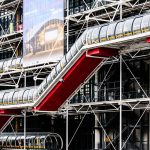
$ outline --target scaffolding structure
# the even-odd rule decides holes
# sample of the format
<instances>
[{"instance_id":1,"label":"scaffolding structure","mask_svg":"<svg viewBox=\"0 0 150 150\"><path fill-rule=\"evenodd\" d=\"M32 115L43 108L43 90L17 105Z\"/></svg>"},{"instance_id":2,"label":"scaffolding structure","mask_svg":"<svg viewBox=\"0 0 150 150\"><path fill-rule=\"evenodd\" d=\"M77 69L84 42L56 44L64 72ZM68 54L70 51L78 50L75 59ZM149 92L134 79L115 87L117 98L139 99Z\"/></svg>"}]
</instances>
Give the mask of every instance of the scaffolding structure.
<instances>
[{"instance_id":1,"label":"scaffolding structure","mask_svg":"<svg viewBox=\"0 0 150 150\"><path fill-rule=\"evenodd\" d=\"M150 116L149 111L150 107L149 98L149 82L147 89L139 80L133 66L129 66L129 62L136 60L144 60L149 66L149 42L145 42L144 36L139 35L135 35L132 41L133 37L126 37L123 39L117 39L117 41L106 41L103 43L98 43L93 46L96 47L106 47L119 50L119 55L112 58L105 59L103 63L94 70L90 75L66 101L66 102L57 112L41 111L32 112L32 109L25 108L22 110L22 114L10 115L11 117L1 130L2 133L11 123L14 118L20 116L24 118L24 132L22 136L24 140L22 148L27 149L26 140L27 142L26 121L27 113L33 113L33 115L48 114L52 116L63 115L66 120L66 139L62 139L66 142L65 147L68 150L71 144L76 137L77 134L87 115L92 114L94 115L95 122L94 127L94 143L92 149L111 149L115 150L132 149L141 149L146 150L150 149L150 122L146 128L148 133L146 148L143 144L145 142L142 138L142 127L143 125L141 120L144 118L145 114L148 114L148 122ZM68 52L73 43L74 43L85 30L95 25L101 25L105 23L109 23L137 15L141 15L145 13L149 13L150 1L146 0L99 0L89 1L83 0L80 6L71 0L66 0L65 10L66 14L65 19L65 34L66 40L65 51ZM25 68L21 65L15 68L9 66L9 62L7 62L3 70L0 74L0 87L5 87L7 89L11 87L16 89L31 86L36 87L51 71L55 67L57 63L52 63L50 62L40 66L33 66L29 68ZM19 30L11 32L1 27L4 33L0 38L1 41L0 46L1 47L0 52L3 51L5 46L5 50L12 49L13 53L10 58L12 62L15 59L22 58L21 51L19 56L17 56L16 52L23 39L23 30L20 24ZM6 14L2 14L5 16L16 13L18 8L22 6L23 1L19 0L7 1L4 0L0 2L0 10L11 10ZM71 138L69 138L69 124L70 126L69 117L73 115L81 115L83 116L80 122ZM131 77L132 83L136 84L137 89L134 91L125 91L124 86L127 82L123 80L124 74L123 69L126 68ZM125 123L125 113L129 113L135 113L138 119L134 121L132 125L129 123ZM109 82L109 75L110 77L114 65L118 64L117 72L119 75L117 81ZM116 128L112 129L107 128L117 115L118 123ZM132 135L137 128L140 129L140 136L139 142ZM92 47L88 44L84 46L85 49L89 49ZM100 75L99 70L103 69L103 75ZM110 115L112 112L116 116ZM14 43L17 43L14 49ZM137 144L133 144L136 140ZM99 59L95 57L94 59Z\"/></svg>"},{"instance_id":2,"label":"scaffolding structure","mask_svg":"<svg viewBox=\"0 0 150 150\"><path fill-rule=\"evenodd\" d=\"M94 74L95 78L95 83L93 90L96 91L92 97L87 97L90 96L86 92L86 85L90 87L89 78L70 98L71 100L74 95L79 95L79 91L82 93L78 96L77 100L72 100L70 104L68 104L69 98L64 108L64 111L66 111L66 131L68 131L68 124L69 126L68 117L68 113L73 114L84 114L83 120L80 122L69 143L68 142L68 132L66 132L66 150L68 150L70 145L72 141L75 137L83 121L85 116L89 113L94 114L95 118L95 144L94 149L105 149L110 148L115 150L119 149L120 150L125 149L126 145L145 113L149 110L149 92L144 90L142 86L139 82L135 75L127 64L126 61L142 57L148 56L148 53L144 54L143 55L144 51L149 50L149 44L144 44L141 37L140 42L132 41L132 39L122 44L118 39L118 43L115 45L109 41L106 42L106 46L115 48L119 49L119 57L117 57L112 60L106 60L105 64L110 64L119 63L120 76L119 83L119 98L115 99L116 98L113 94L112 97L113 97L110 101L108 97L101 100L102 97L99 97L100 92L104 83L107 77L110 73L111 65L108 71L103 78L102 82L99 85L98 80L98 75L97 70ZM148 13L149 1L119 0L117 1L97 0L93 2L91 7L84 1L87 8L86 11L75 13L77 14L69 14L69 0L68 0L67 7L67 18L66 16L67 22L67 47L69 47L69 31L72 35L74 31L70 30L69 22L73 22L75 24L80 24L81 28L79 30L79 34L75 37L79 38L80 32L83 32L84 28L89 28L93 22L98 25L109 22L112 22L119 19L121 20L127 17L130 17L138 14L139 15L143 13ZM135 98L123 98L124 93L123 92L123 84L122 73L123 75L122 66L124 64L138 85L141 92L142 90L140 97L137 91ZM119 113L119 134L113 139L110 138L109 133L105 128L102 122L102 118L99 116L109 112L115 112ZM129 127L123 127L122 114L124 112L133 111L135 110L141 110L143 111L134 125L131 131L125 140L122 139L123 134L127 129ZM108 144L103 141L105 144L101 147L99 146L100 140L100 134L106 137ZM117 138L118 140L119 146L114 145ZM102 129L102 133L97 129L97 125ZM145 149L142 146L138 149ZM97 46L101 46L99 43ZM87 46L88 49L91 46Z\"/></svg>"}]
</instances>

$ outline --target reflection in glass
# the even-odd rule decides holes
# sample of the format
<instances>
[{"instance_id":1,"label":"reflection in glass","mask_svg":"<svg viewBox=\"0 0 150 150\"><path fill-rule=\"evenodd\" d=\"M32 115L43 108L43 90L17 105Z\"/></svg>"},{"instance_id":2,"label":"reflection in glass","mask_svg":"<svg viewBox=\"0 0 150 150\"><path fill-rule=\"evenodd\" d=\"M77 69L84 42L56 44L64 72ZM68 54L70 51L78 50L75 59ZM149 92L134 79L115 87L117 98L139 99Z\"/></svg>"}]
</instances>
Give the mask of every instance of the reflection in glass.
<instances>
[{"instance_id":1,"label":"reflection in glass","mask_svg":"<svg viewBox=\"0 0 150 150\"><path fill-rule=\"evenodd\" d=\"M116 29L115 34L116 38L120 38L123 37L123 30L124 22L122 21L120 22L118 22L116 26Z\"/></svg>"},{"instance_id":2,"label":"reflection in glass","mask_svg":"<svg viewBox=\"0 0 150 150\"><path fill-rule=\"evenodd\" d=\"M108 26L107 35L108 40L116 39L115 38L115 34L116 24L118 23L114 22L116 23L112 23Z\"/></svg>"},{"instance_id":3,"label":"reflection in glass","mask_svg":"<svg viewBox=\"0 0 150 150\"><path fill-rule=\"evenodd\" d=\"M124 31L123 29L124 33L124 36L128 36L132 35L132 27L134 19L135 18L131 18L131 19L126 20L124 24Z\"/></svg>"},{"instance_id":4,"label":"reflection in glass","mask_svg":"<svg viewBox=\"0 0 150 150\"><path fill-rule=\"evenodd\" d=\"M100 41L102 42L107 40L107 31L108 25L104 26L103 25L100 31Z\"/></svg>"},{"instance_id":5,"label":"reflection in glass","mask_svg":"<svg viewBox=\"0 0 150 150\"><path fill-rule=\"evenodd\" d=\"M142 17L138 17L134 19L133 26L133 34L137 34L141 33L141 27Z\"/></svg>"},{"instance_id":6,"label":"reflection in glass","mask_svg":"<svg viewBox=\"0 0 150 150\"><path fill-rule=\"evenodd\" d=\"M96 27L93 29L92 36L92 44L99 43L99 37L100 27Z\"/></svg>"},{"instance_id":7,"label":"reflection in glass","mask_svg":"<svg viewBox=\"0 0 150 150\"><path fill-rule=\"evenodd\" d=\"M142 32L145 32L150 31L150 15L145 15L147 16L143 16L142 23L141 24L141 28Z\"/></svg>"}]
</instances>

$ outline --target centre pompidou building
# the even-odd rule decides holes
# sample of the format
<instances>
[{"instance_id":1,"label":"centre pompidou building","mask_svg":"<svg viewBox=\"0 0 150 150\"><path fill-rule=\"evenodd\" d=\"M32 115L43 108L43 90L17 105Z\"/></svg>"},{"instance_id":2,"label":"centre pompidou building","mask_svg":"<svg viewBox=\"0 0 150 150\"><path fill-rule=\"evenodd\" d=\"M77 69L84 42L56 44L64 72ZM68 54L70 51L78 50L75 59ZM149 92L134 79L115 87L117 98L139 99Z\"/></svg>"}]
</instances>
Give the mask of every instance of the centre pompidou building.
<instances>
[{"instance_id":1,"label":"centre pompidou building","mask_svg":"<svg viewBox=\"0 0 150 150\"><path fill-rule=\"evenodd\" d=\"M150 144L150 59L150 0L54 0L1 0L0 3L0 149L20 149L65 150L150 150Z\"/></svg>"}]
</instances>

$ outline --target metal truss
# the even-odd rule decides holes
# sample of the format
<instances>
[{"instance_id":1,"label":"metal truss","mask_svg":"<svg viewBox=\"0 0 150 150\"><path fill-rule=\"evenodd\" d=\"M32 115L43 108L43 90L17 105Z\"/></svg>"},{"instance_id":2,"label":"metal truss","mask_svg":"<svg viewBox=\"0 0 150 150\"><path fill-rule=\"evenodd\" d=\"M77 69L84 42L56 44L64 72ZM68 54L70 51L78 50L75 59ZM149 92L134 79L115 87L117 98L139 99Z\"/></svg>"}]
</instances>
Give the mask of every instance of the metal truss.
<instances>
[{"instance_id":1,"label":"metal truss","mask_svg":"<svg viewBox=\"0 0 150 150\"><path fill-rule=\"evenodd\" d=\"M115 60L109 62L110 64L113 62L120 62L120 100L93 102L86 99L86 95L83 95L87 102L83 103L73 104L68 104L69 101L74 95L82 86L78 88L78 90L74 92L72 96L70 96L64 108L60 108L60 113L65 114L66 111L66 150L68 150L70 144L74 138L84 119L86 114L93 113L104 133L109 140L110 144L114 150L116 149L112 141L109 137L105 129L102 125L101 121L96 114L112 112L117 112L120 114L119 131L119 135L116 137L119 138L119 150L122 150L132 134L135 128L142 118L146 111L150 109L149 105L150 99L146 92L144 90L127 64L123 58L124 55L128 55L131 59L135 59L139 57L143 57L143 55L140 55L140 52L149 49L149 43L145 42L145 39L150 36L150 35L144 35L134 39L138 39L133 41L128 37L123 39L127 43L122 43L122 39L118 39L116 46L112 41L102 43L104 45L98 44L94 47L103 47L116 48L120 50L120 58L115 58ZM68 0L67 7L67 14L66 18L67 22L72 21L77 25L81 24L81 28L79 30L79 34L77 35L77 39L81 32L82 33L84 29L88 27L91 22L94 22L98 24L101 24L105 22L112 22L112 21L124 18L130 13L134 14L140 14L148 12L150 6L150 2L146 0L141 2L140 0L117 0L119 1L111 0L105 0L106 3L99 0L95 0L94 4L93 4L91 9L87 7L89 6L84 2L86 6L87 10L86 11L77 13L78 14L69 15L69 0ZM143 98L129 99L122 99L122 63L124 63L128 69L130 73L141 89L144 94ZM143 112L139 118L133 129L124 143L122 141L122 133L125 131L122 127L122 112L127 111L133 111L138 109L141 110L142 108ZM83 118L80 123L70 141L68 141L68 124L69 126L68 117L71 114L84 114ZM69 47L69 33L74 34L69 23L67 23L67 47ZM86 46L83 48L90 48L90 46ZM107 75L103 78L105 79ZM99 13L103 11L103 13ZM131 40L131 42L128 41ZM109 74L109 69L108 72Z\"/></svg>"},{"instance_id":2,"label":"metal truss","mask_svg":"<svg viewBox=\"0 0 150 150\"><path fill-rule=\"evenodd\" d=\"M6 87L10 87L19 88L19 84L22 84L22 80L20 79L24 79L27 83L28 81L25 80L28 78L32 78L35 82L35 86L37 82L37 81L41 80L41 77L39 76L45 76L49 74L49 73L56 64L57 63L53 63L49 62L38 66L32 66L29 68L24 68L22 64L20 68L13 68L9 70L7 68L1 72L0 73L0 88L1 86ZM0 36L0 51L5 51L3 50L11 49L13 52L12 56L9 59L9 61L12 61L13 59L18 57L16 54L18 48L23 41L23 30L14 31L11 33L7 32L9 31L9 27L7 30L3 28L2 24L0 24L0 27L3 33L4 34ZM23 6L23 0L14 0L10 1L4 0L0 2L0 12L3 12L4 10L8 13L5 14L5 13L0 17L6 17L6 16L11 14L13 15L12 20L12 22L14 18L18 9L22 4ZM53 51L52 49L52 51L49 55L48 58L50 58ZM16 47L14 48L13 44L16 44ZM26 86L26 83L24 83L24 86ZM55 48L55 45L54 46Z\"/></svg>"},{"instance_id":3,"label":"metal truss","mask_svg":"<svg viewBox=\"0 0 150 150\"><path fill-rule=\"evenodd\" d=\"M136 127L138 123L141 119L146 111L150 109L149 103L150 99L136 78L131 69L127 66L125 60L121 57L128 54L132 59L137 57L140 51L149 49L150 44L145 42L145 39L150 36L150 33L143 34L143 37L135 35L137 40L130 42L129 43L130 37L126 37L126 39L122 39L118 39L103 43L95 44L95 47L104 47L106 46L110 48L115 48L120 49L120 58L115 58L112 60L105 60L104 64L105 63L110 63L115 61L120 62L120 74L122 73L122 63L124 63L133 77L144 93L144 97L135 99L122 99L122 76L120 75L120 96L120 100L107 101L99 102L93 102L95 103L89 102L87 98L86 101L88 103L70 104L69 105L69 101L77 92L88 80L86 82L82 83L80 87L68 98L66 105L57 112L56 113L62 114L66 116L66 150L68 150L69 146L74 138L80 127L83 122L83 120L88 113L93 113L95 117L102 129L104 133L109 140L113 148L116 149L112 141L109 137L107 132L103 126L100 119L96 115L97 113L106 112L120 112L120 135L119 133L120 141L120 146L119 150L122 150L135 128L131 132L129 136L123 145L122 140L122 134L124 131L122 128L122 111L131 111L139 109L140 110L144 110L142 115L139 118L135 126ZM77 39L86 27L87 29L92 21L92 23L101 24L106 22L110 22L127 17L129 13L136 14L140 14L144 12L148 12L150 6L150 2L146 0L143 3L139 0L105 0L103 1L97 0L93 3L92 8L88 8L88 6L84 0L87 10L86 11L71 15L69 15L69 0L67 0L67 15L65 19L66 34L67 52L69 49L69 38L70 34L74 34L71 28L73 25L69 23L74 21L74 25L81 25L77 37ZM17 88L21 78L27 78L26 73L31 71L32 77L38 79L38 75L45 73L45 68L49 74L50 70L57 64L48 64L46 63L42 66L37 66L30 68L22 68L15 70L9 72L5 71L2 73L0 73L0 82L5 82L7 86L13 86ZM70 141L68 139L68 124L69 126L68 118L70 114L84 114L84 116L75 132ZM7 34L7 32L2 29L4 33L5 31L5 36L0 37L0 48L4 45L9 45L7 46L13 48L12 43L17 42L21 43L22 39L22 31L16 32L11 35ZM14 12L9 13L15 13L19 5L23 1L19 0L15 0L9 3L5 1L0 2L0 10L6 8L10 7L15 6ZM16 54L16 49L13 49L13 56L17 57ZM93 75L99 68L97 68L88 78L92 77ZM26 126L24 123L24 138L26 133ZM9 37L14 35L18 38L12 38L10 41ZM49 112L35 112L38 113L51 113ZM10 77L4 78L3 78L6 74ZM83 48L90 48L90 46L86 46ZM24 113L24 120L26 117L26 113ZM121 42L126 40L126 44ZM114 44L117 40L117 44L115 46ZM132 52L136 52L133 56ZM9 82L7 84L7 78ZM18 80L14 80L15 77ZM49 57L52 55L50 53ZM100 87L98 90L102 89ZM87 97L84 95L85 99ZM118 44L120 47L118 48ZM23 121L26 122L26 120Z\"/></svg>"}]
</instances>

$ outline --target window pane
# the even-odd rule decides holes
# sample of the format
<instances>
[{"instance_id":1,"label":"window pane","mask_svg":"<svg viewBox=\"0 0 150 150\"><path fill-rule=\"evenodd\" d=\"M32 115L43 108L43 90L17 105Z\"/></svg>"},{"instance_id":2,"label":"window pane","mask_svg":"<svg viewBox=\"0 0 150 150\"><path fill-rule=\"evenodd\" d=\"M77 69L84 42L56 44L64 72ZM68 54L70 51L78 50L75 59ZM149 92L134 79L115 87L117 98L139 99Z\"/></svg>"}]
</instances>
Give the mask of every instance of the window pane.
<instances>
[{"instance_id":1,"label":"window pane","mask_svg":"<svg viewBox=\"0 0 150 150\"><path fill-rule=\"evenodd\" d=\"M141 33L141 25L142 17L138 17L137 19L136 17L133 23L133 34L136 34Z\"/></svg>"},{"instance_id":2,"label":"window pane","mask_svg":"<svg viewBox=\"0 0 150 150\"><path fill-rule=\"evenodd\" d=\"M95 43L99 43L99 37L100 27L96 27L96 29L95 27L92 33L92 43L94 44Z\"/></svg>"},{"instance_id":3,"label":"window pane","mask_svg":"<svg viewBox=\"0 0 150 150\"><path fill-rule=\"evenodd\" d=\"M100 31L100 41L102 42L107 40L107 31L108 25L104 26L103 26Z\"/></svg>"},{"instance_id":4,"label":"window pane","mask_svg":"<svg viewBox=\"0 0 150 150\"><path fill-rule=\"evenodd\" d=\"M150 15L145 15L147 16L143 16L142 23L141 24L141 28L142 32L145 32L150 31L149 22L150 24Z\"/></svg>"},{"instance_id":5,"label":"window pane","mask_svg":"<svg viewBox=\"0 0 150 150\"><path fill-rule=\"evenodd\" d=\"M118 23L113 23L108 26L107 34L108 40L109 40L115 39L115 34L116 24Z\"/></svg>"},{"instance_id":6,"label":"window pane","mask_svg":"<svg viewBox=\"0 0 150 150\"><path fill-rule=\"evenodd\" d=\"M123 37L123 30L124 22L122 20L121 22L117 22L119 23L117 24L115 34L116 38L120 38Z\"/></svg>"},{"instance_id":7,"label":"window pane","mask_svg":"<svg viewBox=\"0 0 150 150\"><path fill-rule=\"evenodd\" d=\"M29 90L26 90L23 95L23 102L27 102L28 100L28 98Z\"/></svg>"},{"instance_id":8,"label":"window pane","mask_svg":"<svg viewBox=\"0 0 150 150\"><path fill-rule=\"evenodd\" d=\"M132 27L134 19L132 18L133 19L129 19L125 21L124 26L124 36L128 36L132 35Z\"/></svg>"},{"instance_id":9,"label":"window pane","mask_svg":"<svg viewBox=\"0 0 150 150\"><path fill-rule=\"evenodd\" d=\"M90 45L92 42L92 36L93 28L89 30L87 36L87 43Z\"/></svg>"}]
</instances>

